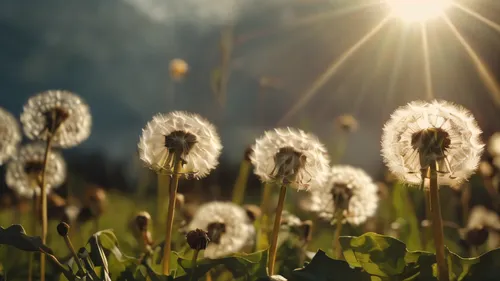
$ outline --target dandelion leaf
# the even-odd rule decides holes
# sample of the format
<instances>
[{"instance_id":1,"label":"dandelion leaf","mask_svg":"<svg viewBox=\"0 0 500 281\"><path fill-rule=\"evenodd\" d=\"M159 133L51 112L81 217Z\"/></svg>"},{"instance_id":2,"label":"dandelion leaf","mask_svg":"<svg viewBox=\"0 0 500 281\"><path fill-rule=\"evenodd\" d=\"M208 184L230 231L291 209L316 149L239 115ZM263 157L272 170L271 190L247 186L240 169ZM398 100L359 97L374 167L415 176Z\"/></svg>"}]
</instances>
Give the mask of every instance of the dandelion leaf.
<instances>
[{"instance_id":1,"label":"dandelion leaf","mask_svg":"<svg viewBox=\"0 0 500 281\"><path fill-rule=\"evenodd\" d=\"M41 252L51 254L54 252L48 247L42 243L42 239L40 237L30 236L26 235L24 228L20 225L15 224L5 229L0 226L0 245L8 245L24 251L35 252Z\"/></svg>"},{"instance_id":2,"label":"dandelion leaf","mask_svg":"<svg viewBox=\"0 0 500 281\"><path fill-rule=\"evenodd\" d=\"M267 250L266 250L248 254L238 254L228 257L217 259L200 259L198 260L193 280L197 280L202 277L213 268L222 267L228 270L232 274L233 278L232 280L254 280L267 275L266 269L267 259ZM175 280L183 280L192 274L193 270L190 259L179 258L178 261L179 266L184 269L186 275Z\"/></svg>"},{"instance_id":3,"label":"dandelion leaf","mask_svg":"<svg viewBox=\"0 0 500 281\"><path fill-rule=\"evenodd\" d=\"M423 252L409 252L404 243L394 238L373 233L367 233L358 237L340 237L340 241L346 261L353 267L361 268L373 277L382 280L430 280L437 280L434 275L433 267L436 262L435 255L431 253Z\"/></svg>"},{"instance_id":4,"label":"dandelion leaf","mask_svg":"<svg viewBox=\"0 0 500 281\"><path fill-rule=\"evenodd\" d=\"M304 268L293 271L288 280L293 281L343 281L347 280L366 281L371 280L369 275L358 268L352 268L347 262L339 260L335 260L327 256L325 252L319 250L310 262Z\"/></svg>"},{"instance_id":5,"label":"dandelion leaf","mask_svg":"<svg viewBox=\"0 0 500 281\"><path fill-rule=\"evenodd\" d=\"M497 248L478 257L472 258L463 258L448 250L448 260L450 271L450 279L460 281L474 281L478 280L485 281L493 281L499 280L500 272L500 248Z\"/></svg>"}]
</instances>

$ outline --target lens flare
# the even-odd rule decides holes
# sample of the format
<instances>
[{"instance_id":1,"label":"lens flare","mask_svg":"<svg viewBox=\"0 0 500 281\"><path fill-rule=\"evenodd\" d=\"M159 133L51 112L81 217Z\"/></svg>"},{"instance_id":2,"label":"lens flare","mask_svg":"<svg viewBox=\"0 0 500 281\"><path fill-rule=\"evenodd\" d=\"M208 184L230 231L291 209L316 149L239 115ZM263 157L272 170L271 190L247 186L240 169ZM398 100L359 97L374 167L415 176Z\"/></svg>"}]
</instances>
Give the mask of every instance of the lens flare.
<instances>
[{"instance_id":1,"label":"lens flare","mask_svg":"<svg viewBox=\"0 0 500 281\"><path fill-rule=\"evenodd\" d=\"M438 17L443 14L446 9L451 6L453 0L385 0L392 11L393 16L397 17L409 22L424 22L433 18Z\"/></svg>"}]
</instances>

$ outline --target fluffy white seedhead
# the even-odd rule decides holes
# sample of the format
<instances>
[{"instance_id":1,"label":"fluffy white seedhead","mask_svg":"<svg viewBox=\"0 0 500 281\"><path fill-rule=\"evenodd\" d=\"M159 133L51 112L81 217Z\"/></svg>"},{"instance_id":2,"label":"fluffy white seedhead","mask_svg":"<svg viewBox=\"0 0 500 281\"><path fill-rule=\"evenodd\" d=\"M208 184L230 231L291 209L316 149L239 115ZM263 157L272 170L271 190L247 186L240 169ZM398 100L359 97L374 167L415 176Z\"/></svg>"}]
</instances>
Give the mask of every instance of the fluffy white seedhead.
<instances>
[{"instance_id":1,"label":"fluffy white seedhead","mask_svg":"<svg viewBox=\"0 0 500 281\"><path fill-rule=\"evenodd\" d=\"M52 141L53 146L67 148L75 146L86 140L89 136L91 131L92 120L89 108L85 102L77 95L68 91L58 90L51 90L43 92L31 97L25 105L21 116L21 120L25 134L29 139L36 140L46 140L48 135L51 130L56 129Z\"/></svg>"},{"instance_id":2,"label":"fluffy white seedhead","mask_svg":"<svg viewBox=\"0 0 500 281\"><path fill-rule=\"evenodd\" d=\"M337 215L341 216L344 220L353 225L359 225L375 214L378 204L377 186L372 180L370 176L361 169L345 165L332 166L327 184L315 189L311 190L310 205L309 203L310 210L316 212L321 217L330 220L337 219Z\"/></svg>"},{"instance_id":3,"label":"fluffy white seedhead","mask_svg":"<svg viewBox=\"0 0 500 281\"><path fill-rule=\"evenodd\" d=\"M487 149L491 156L496 157L500 156L500 132L497 132L492 135L489 140Z\"/></svg>"},{"instance_id":4,"label":"fluffy white seedhead","mask_svg":"<svg viewBox=\"0 0 500 281\"><path fill-rule=\"evenodd\" d=\"M15 155L18 146L21 140L21 135L18 123L16 119L8 112L0 107L0 165L4 164L8 160Z\"/></svg>"},{"instance_id":5,"label":"fluffy white seedhead","mask_svg":"<svg viewBox=\"0 0 500 281\"><path fill-rule=\"evenodd\" d=\"M387 166L399 179L412 184L422 184L422 171L426 171L431 160L437 162L438 178L440 184L456 186L471 176L478 164L484 147L480 140L481 131L471 113L467 110L461 107L445 101L426 102L419 101L410 103L396 110L384 127L382 139L382 155ZM418 134L422 135L425 131L425 136L428 140L435 141L427 148ZM417 145L433 151L426 153L420 154ZM443 147L438 152L435 148L439 145ZM436 142L441 138L442 143Z\"/></svg>"},{"instance_id":6,"label":"fluffy white seedhead","mask_svg":"<svg viewBox=\"0 0 500 281\"><path fill-rule=\"evenodd\" d=\"M31 198L35 193L40 194L40 180L43 164L45 152L45 145L41 143L33 143L21 147L16 157L7 165L6 178L6 182L8 186L21 196ZM59 187L64 181L66 177L66 164L59 152L51 151L48 157L48 163L46 168L45 179L47 194L54 188Z\"/></svg>"},{"instance_id":7,"label":"fluffy white seedhead","mask_svg":"<svg viewBox=\"0 0 500 281\"><path fill-rule=\"evenodd\" d=\"M247 245L253 242L255 234L255 230L245 210L238 205L228 202L216 202L216 201L201 205L194 215L193 219L188 226L188 230L202 229L208 232L208 235L211 240L204 252L205 257L213 259L229 255L237 252Z\"/></svg>"},{"instance_id":8,"label":"fluffy white seedhead","mask_svg":"<svg viewBox=\"0 0 500 281\"><path fill-rule=\"evenodd\" d=\"M471 210L467 225L467 229L477 229L486 228L500 230L500 218L498 214L493 211L487 209L483 206L476 206Z\"/></svg>"},{"instance_id":9,"label":"fluffy white seedhead","mask_svg":"<svg viewBox=\"0 0 500 281\"><path fill-rule=\"evenodd\" d=\"M178 150L184 163L182 173L193 175L197 178L201 178L207 176L218 164L218 158L221 152L222 147L220 139L214 126L204 118L196 114L178 111L165 114L158 114L149 122L143 130L138 146L141 159L152 169L160 173L172 174L174 155Z\"/></svg>"},{"instance_id":10,"label":"fluffy white seedhead","mask_svg":"<svg viewBox=\"0 0 500 281\"><path fill-rule=\"evenodd\" d=\"M299 189L320 186L326 182L329 169L329 158L325 147L315 136L298 129L288 128L280 128L264 132L264 136L257 139L253 147L253 152L251 156L251 160L254 166L255 175L258 175L263 182L276 182L279 184L289 184L294 187Z\"/></svg>"}]
</instances>

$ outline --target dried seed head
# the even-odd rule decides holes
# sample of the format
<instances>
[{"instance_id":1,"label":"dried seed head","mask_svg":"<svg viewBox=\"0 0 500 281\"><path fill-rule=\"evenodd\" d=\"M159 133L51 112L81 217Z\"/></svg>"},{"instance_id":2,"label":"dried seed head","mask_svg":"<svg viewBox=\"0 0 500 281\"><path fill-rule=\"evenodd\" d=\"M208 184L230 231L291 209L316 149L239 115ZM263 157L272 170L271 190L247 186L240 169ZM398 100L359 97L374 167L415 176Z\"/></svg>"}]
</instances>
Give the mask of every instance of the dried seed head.
<instances>
[{"instance_id":1,"label":"dried seed head","mask_svg":"<svg viewBox=\"0 0 500 281\"><path fill-rule=\"evenodd\" d=\"M311 187L315 188L324 184L327 178L329 166L329 160L325 148L314 135L308 134L303 131L291 128L283 128L265 132L264 136L258 139L253 147L254 153L250 156L255 169L255 174L259 176L263 182L274 182L280 185L286 184L299 189L303 188L307 189Z\"/></svg>"},{"instance_id":2,"label":"dried seed head","mask_svg":"<svg viewBox=\"0 0 500 281\"><path fill-rule=\"evenodd\" d=\"M389 169L401 180L418 185L429 176L426 172L431 164L436 163L438 172L439 183L444 185L457 186L475 171L483 151L483 145L480 140L481 131L471 113L467 110L456 105L443 101L435 101L431 102L413 102L396 110L384 127L382 139L382 154Z\"/></svg>"},{"instance_id":3,"label":"dried seed head","mask_svg":"<svg viewBox=\"0 0 500 281\"><path fill-rule=\"evenodd\" d=\"M66 237L68 235L70 227L67 223L63 222L62 222L58 224L57 229L59 235L63 237Z\"/></svg>"},{"instance_id":4,"label":"dried seed head","mask_svg":"<svg viewBox=\"0 0 500 281\"><path fill-rule=\"evenodd\" d=\"M65 148L76 146L88 138L90 134L91 124L92 123L89 108L81 98L75 94L67 91L53 90L40 93L30 98L24 107L21 120L25 134L29 139L36 140L46 140L48 135L52 135L53 145Z\"/></svg>"},{"instance_id":5,"label":"dried seed head","mask_svg":"<svg viewBox=\"0 0 500 281\"><path fill-rule=\"evenodd\" d=\"M337 117L336 122L337 126L343 131L347 133L351 133L357 131L359 126L358 122L354 116L352 115L347 114Z\"/></svg>"},{"instance_id":6,"label":"dried seed head","mask_svg":"<svg viewBox=\"0 0 500 281\"><path fill-rule=\"evenodd\" d=\"M208 235L208 233L200 229L196 229L196 230L189 231L186 236L186 238L187 242L191 249L196 250L205 250L207 246L211 240Z\"/></svg>"},{"instance_id":7,"label":"dried seed head","mask_svg":"<svg viewBox=\"0 0 500 281\"><path fill-rule=\"evenodd\" d=\"M136 225L141 232L146 231L147 231L149 224L151 220L151 217L149 213L145 211L141 211L136 215L135 220Z\"/></svg>"},{"instance_id":8,"label":"dried seed head","mask_svg":"<svg viewBox=\"0 0 500 281\"><path fill-rule=\"evenodd\" d=\"M21 140L21 134L19 126L17 121L12 114L1 108L0 109L0 165L4 164L8 160L16 154L18 146Z\"/></svg>"}]
</instances>

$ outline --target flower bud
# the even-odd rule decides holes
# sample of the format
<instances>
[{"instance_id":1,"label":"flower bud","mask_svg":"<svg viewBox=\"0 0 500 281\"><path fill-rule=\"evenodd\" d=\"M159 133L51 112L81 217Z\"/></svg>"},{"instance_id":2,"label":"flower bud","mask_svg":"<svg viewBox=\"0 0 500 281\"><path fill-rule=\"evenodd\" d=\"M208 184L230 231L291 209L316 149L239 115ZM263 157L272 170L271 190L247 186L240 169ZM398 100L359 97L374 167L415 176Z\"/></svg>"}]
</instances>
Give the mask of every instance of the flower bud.
<instances>
[{"instance_id":1,"label":"flower bud","mask_svg":"<svg viewBox=\"0 0 500 281\"><path fill-rule=\"evenodd\" d=\"M206 249L207 246L210 241L209 236L208 238L208 233L200 229L196 229L187 233L186 238L187 242L191 248L191 249L196 250L202 250Z\"/></svg>"},{"instance_id":2,"label":"flower bud","mask_svg":"<svg viewBox=\"0 0 500 281\"><path fill-rule=\"evenodd\" d=\"M66 223L64 222L62 222L58 224L57 229L59 235L63 237L66 237L68 234L70 226Z\"/></svg>"}]
</instances>

